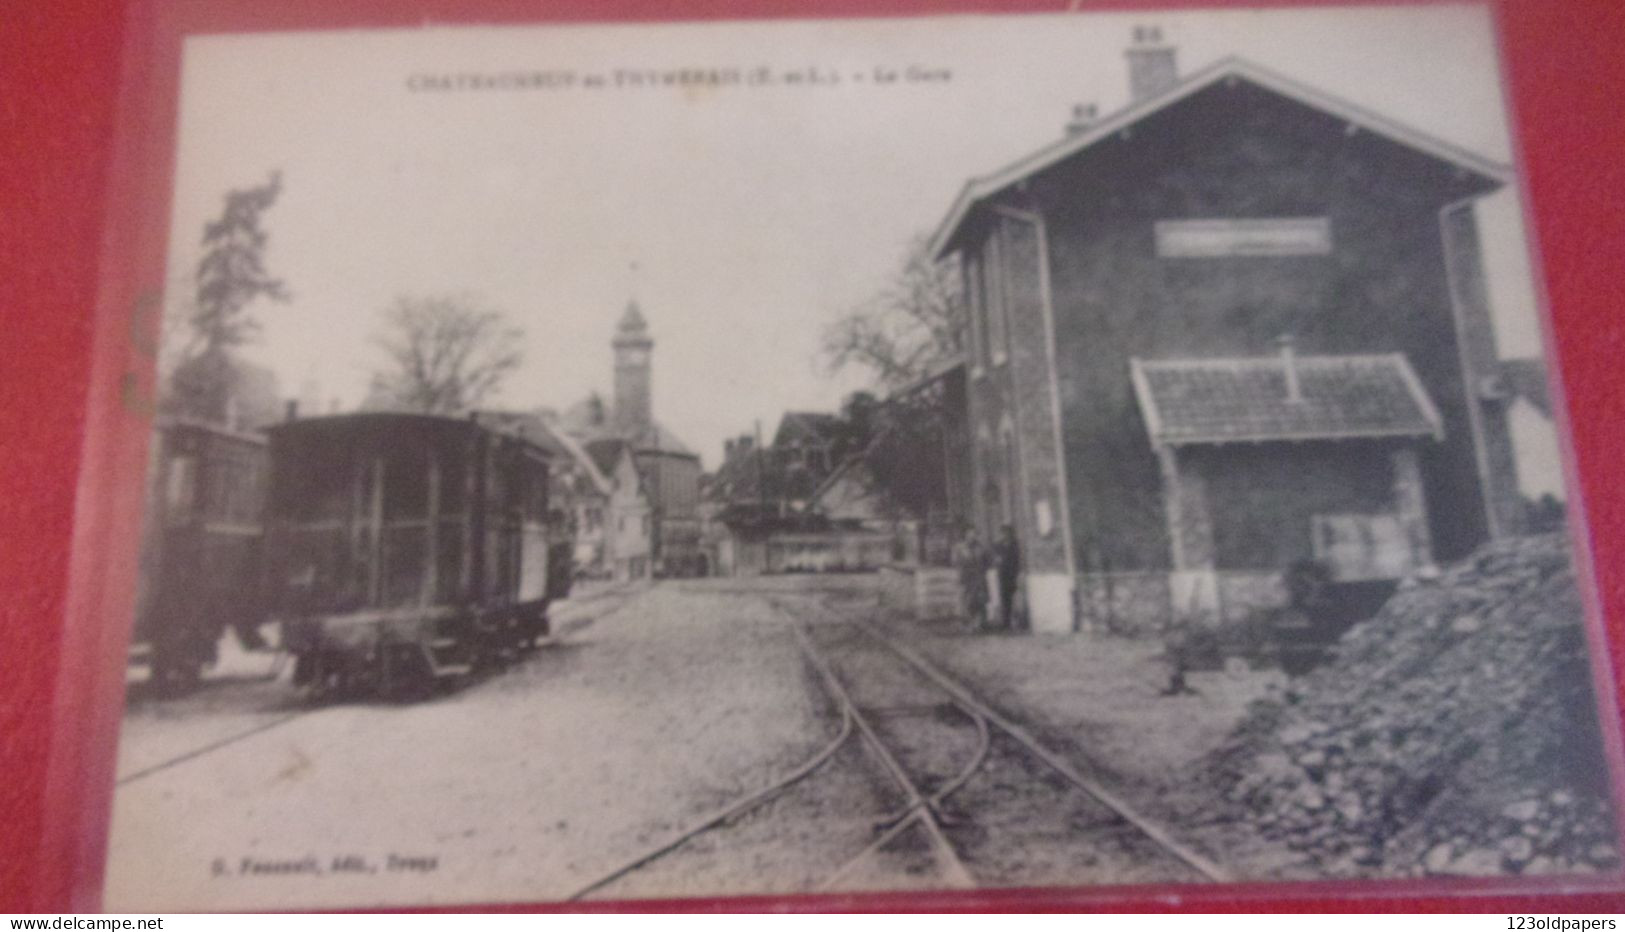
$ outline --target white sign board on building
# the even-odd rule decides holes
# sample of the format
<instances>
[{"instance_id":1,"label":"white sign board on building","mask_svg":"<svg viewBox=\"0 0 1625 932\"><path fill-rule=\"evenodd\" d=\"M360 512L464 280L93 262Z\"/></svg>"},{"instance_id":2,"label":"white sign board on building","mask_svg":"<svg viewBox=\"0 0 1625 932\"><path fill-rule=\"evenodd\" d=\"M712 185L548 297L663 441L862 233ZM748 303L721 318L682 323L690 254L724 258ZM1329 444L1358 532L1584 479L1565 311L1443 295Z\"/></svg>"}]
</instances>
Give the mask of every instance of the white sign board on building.
<instances>
[{"instance_id":1,"label":"white sign board on building","mask_svg":"<svg viewBox=\"0 0 1625 932\"><path fill-rule=\"evenodd\" d=\"M1288 217L1284 218L1169 220L1155 222L1156 255L1165 258L1188 258L1309 256L1330 254L1332 244L1329 218L1321 217Z\"/></svg>"}]
</instances>

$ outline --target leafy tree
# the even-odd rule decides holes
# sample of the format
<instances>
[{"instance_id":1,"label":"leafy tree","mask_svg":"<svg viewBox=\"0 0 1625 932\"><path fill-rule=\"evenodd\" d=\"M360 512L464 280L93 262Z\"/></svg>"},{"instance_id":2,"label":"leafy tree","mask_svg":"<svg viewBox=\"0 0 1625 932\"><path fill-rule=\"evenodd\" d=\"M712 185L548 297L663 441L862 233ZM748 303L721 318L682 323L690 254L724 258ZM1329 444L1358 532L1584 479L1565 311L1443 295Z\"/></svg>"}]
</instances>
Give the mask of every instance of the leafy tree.
<instances>
[{"instance_id":1,"label":"leafy tree","mask_svg":"<svg viewBox=\"0 0 1625 932\"><path fill-rule=\"evenodd\" d=\"M911 243L901 267L878 295L830 325L823 335L822 354L831 372L854 366L870 371L879 387L894 388L912 382L962 352L965 306L959 267L954 260L938 261L930 255L928 238L919 235Z\"/></svg>"},{"instance_id":2,"label":"leafy tree","mask_svg":"<svg viewBox=\"0 0 1625 932\"><path fill-rule=\"evenodd\" d=\"M269 238L260 225L261 214L273 205L281 192L281 173L272 171L267 182L257 187L230 191L222 216L206 225L203 237L204 253L196 270L197 302L191 321L206 350L237 348L250 340L259 330L258 322L247 313L248 305L261 296L280 302L289 299L283 282L266 272L263 255Z\"/></svg>"},{"instance_id":3,"label":"leafy tree","mask_svg":"<svg viewBox=\"0 0 1625 932\"><path fill-rule=\"evenodd\" d=\"M835 435L832 453L832 462L839 463L854 455L864 452L872 442L883 402L872 393L860 390L849 394L841 406L839 425Z\"/></svg>"},{"instance_id":4,"label":"leafy tree","mask_svg":"<svg viewBox=\"0 0 1625 932\"><path fill-rule=\"evenodd\" d=\"M249 313L250 305L259 297L281 302L289 298L283 282L267 273L263 259L268 237L261 224L261 215L274 204L281 191L280 173L273 171L263 185L229 191L220 217L206 224L202 239L203 253L194 275L195 293L187 320L189 337L169 378L164 407L172 413L219 423L231 422L244 371L234 352L258 334L259 322Z\"/></svg>"},{"instance_id":5,"label":"leafy tree","mask_svg":"<svg viewBox=\"0 0 1625 932\"><path fill-rule=\"evenodd\" d=\"M865 459L875 490L881 492L885 501L902 514L923 520L932 509L946 505L950 492L945 483L947 449L943 435L952 416L939 385L924 390L894 395L870 413L872 438L865 452Z\"/></svg>"},{"instance_id":6,"label":"leafy tree","mask_svg":"<svg viewBox=\"0 0 1625 932\"><path fill-rule=\"evenodd\" d=\"M508 324L501 312L484 308L470 298L458 296L399 297L384 315L384 327L374 339L384 358L384 365L374 372L368 406L441 414L459 414L477 407L498 389L506 377L521 365L523 331Z\"/></svg>"}]
</instances>

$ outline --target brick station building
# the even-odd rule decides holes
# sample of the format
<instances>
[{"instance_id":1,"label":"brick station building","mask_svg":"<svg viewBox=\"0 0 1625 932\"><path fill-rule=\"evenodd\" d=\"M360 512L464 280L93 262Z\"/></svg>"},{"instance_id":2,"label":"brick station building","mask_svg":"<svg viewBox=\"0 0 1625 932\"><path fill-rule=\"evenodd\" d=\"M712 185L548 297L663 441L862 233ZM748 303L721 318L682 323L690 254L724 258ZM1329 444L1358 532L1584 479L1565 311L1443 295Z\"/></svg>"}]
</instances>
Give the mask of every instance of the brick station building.
<instances>
[{"instance_id":1,"label":"brick station building","mask_svg":"<svg viewBox=\"0 0 1625 932\"><path fill-rule=\"evenodd\" d=\"M1489 388L1499 367L1479 255L1473 201L1507 183L1506 167L1240 59L1226 59L1182 79L1156 29L1140 29L1128 53L1132 101L1114 116L1076 121L1059 142L966 185L933 238L935 253L961 259L972 315L967 375L975 521L985 535L1012 524L1025 553L1024 595L1034 631L1066 631L1198 616L1234 618L1285 599L1281 573L1298 561L1318 560L1338 583L1376 585L1463 555L1487 538L1516 532L1520 513L1503 394Z\"/></svg>"}]
</instances>

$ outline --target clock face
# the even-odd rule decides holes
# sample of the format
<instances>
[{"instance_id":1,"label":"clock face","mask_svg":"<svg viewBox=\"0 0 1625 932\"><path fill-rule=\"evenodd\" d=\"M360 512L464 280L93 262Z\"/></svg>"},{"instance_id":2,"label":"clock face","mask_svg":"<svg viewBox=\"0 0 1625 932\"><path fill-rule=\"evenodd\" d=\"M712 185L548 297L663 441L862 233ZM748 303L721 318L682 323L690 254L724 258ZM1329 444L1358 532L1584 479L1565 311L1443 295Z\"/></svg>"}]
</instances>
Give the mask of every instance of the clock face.
<instances>
[{"instance_id":1,"label":"clock face","mask_svg":"<svg viewBox=\"0 0 1625 932\"><path fill-rule=\"evenodd\" d=\"M647 363L649 355L648 350L637 348L630 348L622 351L624 363L628 365L640 366Z\"/></svg>"}]
</instances>

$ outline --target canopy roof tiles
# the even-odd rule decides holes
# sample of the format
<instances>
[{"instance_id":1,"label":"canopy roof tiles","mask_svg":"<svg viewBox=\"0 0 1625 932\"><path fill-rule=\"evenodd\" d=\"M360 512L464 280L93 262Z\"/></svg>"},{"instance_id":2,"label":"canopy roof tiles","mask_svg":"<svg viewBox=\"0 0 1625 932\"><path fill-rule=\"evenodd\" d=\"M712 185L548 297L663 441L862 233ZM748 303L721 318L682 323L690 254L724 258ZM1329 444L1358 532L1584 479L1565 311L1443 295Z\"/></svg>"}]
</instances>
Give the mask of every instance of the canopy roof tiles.
<instances>
[{"instance_id":1,"label":"canopy roof tiles","mask_svg":"<svg viewBox=\"0 0 1625 932\"><path fill-rule=\"evenodd\" d=\"M1395 353L1382 355L1276 356L1254 358L1130 360L1136 400L1154 446L1196 444L1381 438L1444 437L1441 417L1404 355Z\"/></svg>"}]
</instances>

